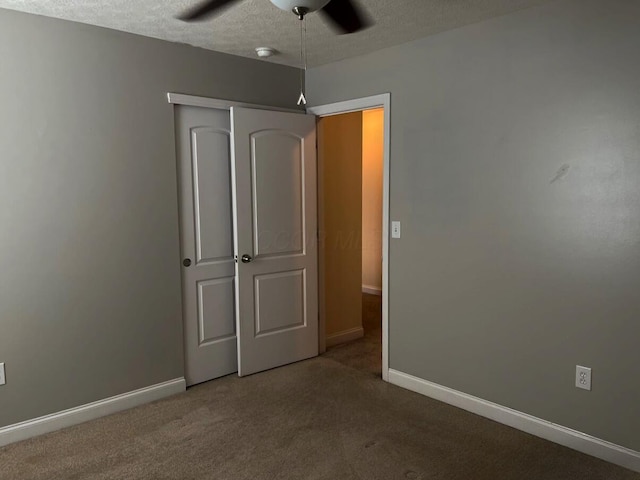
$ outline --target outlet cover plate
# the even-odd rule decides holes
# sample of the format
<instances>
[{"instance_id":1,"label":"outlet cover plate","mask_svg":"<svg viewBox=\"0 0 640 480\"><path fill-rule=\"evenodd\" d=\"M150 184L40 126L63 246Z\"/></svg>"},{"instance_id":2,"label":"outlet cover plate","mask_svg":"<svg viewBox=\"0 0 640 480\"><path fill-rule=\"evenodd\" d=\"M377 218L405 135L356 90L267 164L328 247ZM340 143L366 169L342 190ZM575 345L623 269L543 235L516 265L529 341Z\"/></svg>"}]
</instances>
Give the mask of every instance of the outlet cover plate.
<instances>
[{"instance_id":1,"label":"outlet cover plate","mask_svg":"<svg viewBox=\"0 0 640 480\"><path fill-rule=\"evenodd\" d=\"M392 221L392 238L397 239L401 238L401 222L399 221Z\"/></svg>"},{"instance_id":2,"label":"outlet cover plate","mask_svg":"<svg viewBox=\"0 0 640 480\"><path fill-rule=\"evenodd\" d=\"M5 385L6 381L5 374L5 365L4 363L0 363L0 385Z\"/></svg>"},{"instance_id":3,"label":"outlet cover plate","mask_svg":"<svg viewBox=\"0 0 640 480\"><path fill-rule=\"evenodd\" d=\"M582 389L586 390L591 391L592 369L587 367L579 366L579 364L576 368L576 387Z\"/></svg>"}]
</instances>

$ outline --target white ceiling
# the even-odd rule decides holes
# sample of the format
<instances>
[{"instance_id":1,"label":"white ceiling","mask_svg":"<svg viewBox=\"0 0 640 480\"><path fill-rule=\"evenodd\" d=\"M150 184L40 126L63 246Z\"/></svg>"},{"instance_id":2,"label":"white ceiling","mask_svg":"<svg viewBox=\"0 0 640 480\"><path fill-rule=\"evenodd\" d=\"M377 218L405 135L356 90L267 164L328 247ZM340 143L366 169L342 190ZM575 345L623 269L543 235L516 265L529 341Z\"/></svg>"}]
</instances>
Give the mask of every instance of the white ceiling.
<instances>
[{"instance_id":1,"label":"white ceiling","mask_svg":"<svg viewBox=\"0 0 640 480\"><path fill-rule=\"evenodd\" d=\"M182 10L196 4L198 0L0 0L0 8L6 8L106 27L151 37L189 44L213 50L255 58L254 48L260 46L270 46L282 52L268 61L299 66L299 24L296 17L278 9L267 0L243 0L216 18L203 23L188 24L173 18ZM335 35L318 15L314 14L308 16L308 44L309 66L315 66L359 55L544 3L551 0L359 0L362 6L376 22L374 26L360 33L349 35Z\"/></svg>"}]
</instances>

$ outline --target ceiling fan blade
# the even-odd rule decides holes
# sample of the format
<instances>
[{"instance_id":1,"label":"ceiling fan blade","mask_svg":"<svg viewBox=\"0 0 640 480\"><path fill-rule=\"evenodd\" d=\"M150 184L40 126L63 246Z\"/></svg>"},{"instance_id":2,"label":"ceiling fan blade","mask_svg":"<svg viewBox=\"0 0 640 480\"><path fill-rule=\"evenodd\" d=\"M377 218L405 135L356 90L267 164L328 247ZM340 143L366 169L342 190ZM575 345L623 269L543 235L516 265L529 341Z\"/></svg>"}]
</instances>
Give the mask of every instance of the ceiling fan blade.
<instances>
[{"instance_id":1,"label":"ceiling fan blade","mask_svg":"<svg viewBox=\"0 0 640 480\"><path fill-rule=\"evenodd\" d=\"M207 0L184 12L176 18L189 22L205 20L214 15L221 9L239 0Z\"/></svg>"},{"instance_id":2,"label":"ceiling fan blade","mask_svg":"<svg viewBox=\"0 0 640 480\"><path fill-rule=\"evenodd\" d=\"M352 0L331 0L320 12L329 19L341 34L347 34L356 32L364 29L371 25L371 23L362 9L358 7Z\"/></svg>"}]
</instances>

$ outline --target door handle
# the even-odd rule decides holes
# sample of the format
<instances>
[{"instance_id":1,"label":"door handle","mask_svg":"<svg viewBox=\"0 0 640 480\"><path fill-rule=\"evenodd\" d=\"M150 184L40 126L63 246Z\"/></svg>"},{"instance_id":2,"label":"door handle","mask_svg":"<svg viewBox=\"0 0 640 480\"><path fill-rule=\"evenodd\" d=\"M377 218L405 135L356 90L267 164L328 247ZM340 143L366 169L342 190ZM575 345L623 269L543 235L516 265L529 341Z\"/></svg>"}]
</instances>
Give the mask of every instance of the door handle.
<instances>
[{"instance_id":1,"label":"door handle","mask_svg":"<svg viewBox=\"0 0 640 480\"><path fill-rule=\"evenodd\" d=\"M251 263L253 259L250 255L246 254L244 254L243 256L242 254L241 261L244 263Z\"/></svg>"},{"instance_id":2,"label":"door handle","mask_svg":"<svg viewBox=\"0 0 640 480\"><path fill-rule=\"evenodd\" d=\"M191 266L192 262L191 259L187 258L186 257L183 261L183 265L186 267L187 267Z\"/></svg>"}]
</instances>

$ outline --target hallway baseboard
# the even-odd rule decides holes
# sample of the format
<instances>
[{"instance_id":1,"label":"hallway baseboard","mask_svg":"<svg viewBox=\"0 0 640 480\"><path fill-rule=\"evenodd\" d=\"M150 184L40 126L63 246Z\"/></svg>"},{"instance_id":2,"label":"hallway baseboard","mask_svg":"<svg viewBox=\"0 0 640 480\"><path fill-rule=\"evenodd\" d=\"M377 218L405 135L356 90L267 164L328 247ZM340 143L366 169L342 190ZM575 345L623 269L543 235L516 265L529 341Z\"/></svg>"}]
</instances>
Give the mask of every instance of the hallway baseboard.
<instances>
[{"instance_id":1,"label":"hallway baseboard","mask_svg":"<svg viewBox=\"0 0 640 480\"><path fill-rule=\"evenodd\" d=\"M344 343L359 339L364 337L364 330L362 326L350 329L330 335L326 336L326 343L327 347L330 347Z\"/></svg>"},{"instance_id":2,"label":"hallway baseboard","mask_svg":"<svg viewBox=\"0 0 640 480\"><path fill-rule=\"evenodd\" d=\"M380 296L382 295L382 289L379 287L368 285L362 285L362 293Z\"/></svg>"}]
</instances>

